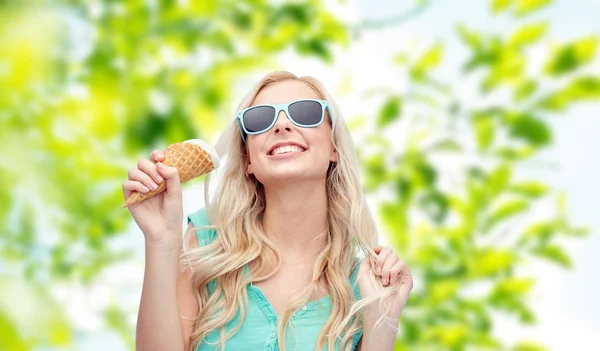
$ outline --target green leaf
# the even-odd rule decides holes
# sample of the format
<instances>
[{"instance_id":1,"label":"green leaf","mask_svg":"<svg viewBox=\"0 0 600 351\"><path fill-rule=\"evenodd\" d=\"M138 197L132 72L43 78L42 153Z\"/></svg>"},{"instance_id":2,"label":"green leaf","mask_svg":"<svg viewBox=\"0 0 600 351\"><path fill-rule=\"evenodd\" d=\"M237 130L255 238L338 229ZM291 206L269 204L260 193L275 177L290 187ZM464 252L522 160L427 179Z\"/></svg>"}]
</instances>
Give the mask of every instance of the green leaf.
<instances>
[{"instance_id":1,"label":"green leaf","mask_svg":"<svg viewBox=\"0 0 600 351\"><path fill-rule=\"evenodd\" d=\"M508 294L520 294L520 295L528 293L531 289L535 281L533 278L516 278L513 277L509 278L502 279L495 288L497 293Z\"/></svg>"},{"instance_id":2,"label":"green leaf","mask_svg":"<svg viewBox=\"0 0 600 351\"><path fill-rule=\"evenodd\" d=\"M467 260L467 264L470 277L474 278L487 277L491 277L504 272L511 267L514 259L514 255L510 250L494 249L489 248L471 254Z\"/></svg>"},{"instance_id":3,"label":"green leaf","mask_svg":"<svg viewBox=\"0 0 600 351\"><path fill-rule=\"evenodd\" d=\"M445 197L443 193L433 190L427 193L419 200L419 204L422 211L428 215L435 223L440 224L444 221L448 213L449 205L447 198Z\"/></svg>"},{"instance_id":4,"label":"green leaf","mask_svg":"<svg viewBox=\"0 0 600 351\"><path fill-rule=\"evenodd\" d=\"M549 5L553 0L517 0L516 9L516 13L519 17L530 13L542 8L543 7Z\"/></svg>"},{"instance_id":5,"label":"green leaf","mask_svg":"<svg viewBox=\"0 0 600 351\"><path fill-rule=\"evenodd\" d=\"M523 212L529 208L527 201L520 199L510 199L502 202L494 208L483 225L482 231L486 232L495 225L499 222L508 218L515 215Z\"/></svg>"},{"instance_id":6,"label":"green leaf","mask_svg":"<svg viewBox=\"0 0 600 351\"><path fill-rule=\"evenodd\" d=\"M447 280L439 281L431 285L431 294L430 296L434 303L441 303L448 300L455 295L457 291L460 287L460 281L457 279L449 279Z\"/></svg>"},{"instance_id":7,"label":"green leaf","mask_svg":"<svg viewBox=\"0 0 600 351\"><path fill-rule=\"evenodd\" d=\"M380 212L382 220L388 231L390 236L390 238L395 245L403 251L407 248L409 239L407 229L408 222L407 215L408 209L406 205L399 203L383 203L380 208Z\"/></svg>"},{"instance_id":8,"label":"green leaf","mask_svg":"<svg viewBox=\"0 0 600 351\"><path fill-rule=\"evenodd\" d=\"M366 157L361 160L366 173L365 182L365 188L370 191L377 188L386 180L386 176L387 168L385 163L384 154L379 153Z\"/></svg>"},{"instance_id":9,"label":"green leaf","mask_svg":"<svg viewBox=\"0 0 600 351\"><path fill-rule=\"evenodd\" d=\"M487 350L502 349L502 343L498 340L492 335L487 334L488 330L486 328L484 333L480 333L476 332L471 336L474 348L474 349Z\"/></svg>"},{"instance_id":10,"label":"green leaf","mask_svg":"<svg viewBox=\"0 0 600 351\"><path fill-rule=\"evenodd\" d=\"M538 181L530 180L532 181L525 181L513 184L509 188L510 192L516 193L530 197L535 198L546 194L548 190L548 186L542 182Z\"/></svg>"},{"instance_id":11,"label":"green leaf","mask_svg":"<svg viewBox=\"0 0 600 351\"><path fill-rule=\"evenodd\" d=\"M544 258L560 265L566 268L571 268L572 264L571 260L566 252L560 247L552 244L542 246L538 247L532 250L531 253L542 258Z\"/></svg>"},{"instance_id":12,"label":"green leaf","mask_svg":"<svg viewBox=\"0 0 600 351\"><path fill-rule=\"evenodd\" d=\"M508 161L514 161L512 162L523 160L531 157L537 152L536 148L530 145L525 145L527 146L515 147L507 146L499 147L494 154Z\"/></svg>"},{"instance_id":13,"label":"green leaf","mask_svg":"<svg viewBox=\"0 0 600 351\"><path fill-rule=\"evenodd\" d=\"M582 76L584 77L579 77L570 82L566 87L543 98L536 106L553 111L562 111L571 104L581 101L589 101L600 100L600 77L588 76Z\"/></svg>"},{"instance_id":14,"label":"green leaf","mask_svg":"<svg viewBox=\"0 0 600 351\"><path fill-rule=\"evenodd\" d=\"M464 348L460 345L464 345L470 334L469 328L465 325L452 323L454 324L446 324L431 326L424 332L422 336L423 342L432 343L432 341L441 344L439 349L448 350L459 350Z\"/></svg>"},{"instance_id":15,"label":"green leaf","mask_svg":"<svg viewBox=\"0 0 600 351\"><path fill-rule=\"evenodd\" d=\"M545 72L551 76L559 76L573 71L592 61L595 55L598 41L598 38L593 36L589 36L567 44L560 47L545 65Z\"/></svg>"},{"instance_id":16,"label":"green leaf","mask_svg":"<svg viewBox=\"0 0 600 351\"><path fill-rule=\"evenodd\" d=\"M508 40L508 46L519 49L523 47L534 43L541 39L548 29L548 25L545 21L540 23L534 23L526 25L517 30Z\"/></svg>"},{"instance_id":17,"label":"green leaf","mask_svg":"<svg viewBox=\"0 0 600 351\"><path fill-rule=\"evenodd\" d=\"M514 84L523 80L523 77L527 62L525 57L518 50L510 49L501 50L501 53L493 63L492 68L487 76L481 85L483 91L485 92L489 91L502 83L507 83Z\"/></svg>"},{"instance_id":18,"label":"green leaf","mask_svg":"<svg viewBox=\"0 0 600 351\"><path fill-rule=\"evenodd\" d=\"M491 4L493 12L496 13L502 12L503 11L507 9L510 4L511 6L511 4L513 0L492 0L492 4Z\"/></svg>"},{"instance_id":19,"label":"green leaf","mask_svg":"<svg viewBox=\"0 0 600 351\"><path fill-rule=\"evenodd\" d=\"M384 127L388 125L400 117L402 112L402 101L401 97L397 96L392 96L387 100L381 108L377 120L377 125L380 127Z\"/></svg>"},{"instance_id":20,"label":"green leaf","mask_svg":"<svg viewBox=\"0 0 600 351\"><path fill-rule=\"evenodd\" d=\"M528 142L537 147L547 146L552 140L552 135L550 127L546 123L539 119L532 116L524 115L520 115L512 121L509 127L509 132L510 136L516 139L520 139Z\"/></svg>"},{"instance_id":21,"label":"green leaf","mask_svg":"<svg viewBox=\"0 0 600 351\"><path fill-rule=\"evenodd\" d=\"M393 57L393 63L398 64L396 65L402 66L408 64L410 61L410 56L404 53L400 53Z\"/></svg>"},{"instance_id":22,"label":"green leaf","mask_svg":"<svg viewBox=\"0 0 600 351\"><path fill-rule=\"evenodd\" d=\"M428 150L433 151L442 151L459 152L463 151L463 147L460 143L459 141L451 139L444 139L436 142L429 147Z\"/></svg>"},{"instance_id":23,"label":"green leaf","mask_svg":"<svg viewBox=\"0 0 600 351\"><path fill-rule=\"evenodd\" d=\"M296 49L298 53L304 56L315 56L320 58L326 62L332 62L333 58L331 51L329 47L325 41L318 38L308 38L306 39L298 39L296 42Z\"/></svg>"},{"instance_id":24,"label":"green leaf","mask_svg":"<svg viewBox=\"0 0 600 351\"><path fill-rule=\"evenodd\" d=\"M535 341L519 341L514 347L511 351L545 351L549 350L548 348L542 345Z\"/></svg>"},{"instance_id":25,"label":"green leaf","mask_svg":"<svg viewBox=\"0 0 600 351\"><path fill-rule=\"evenodd\" d=\"M467 28L464 24L458 24L457 27L457 31L462 41L470 47L475 50L479 50L482 46L482 40L480 34Z\"/></svg>"},{"instance_id":26,"label":"green leaf","mask_svg":"<svg viewBox=\"0 0 600 351\"><path fill-rule=\"evenodd\" d=\"M530 225L524 231L521 237L518 242L519 247L526 244L541 245L547 242L555 235L559 228L559 227L556 221L540 221L542 222L537 222Z\"/></svg>"},{"instance_id":27,"label":"green leaf","mask_svg":"<svg viewBox=\"0 0 600 351\"><path fill-rule=\"evenodd\" d=\"M417 61L411 70L411 74L412 78L419 81L424 79L427 74L429 70L438 66L442 59L443 53L443 45L439 42L438 42L423 54Z\"/></svg>"},{"instance_id":28,"label":"green leaf","mask_svg":"<svg viewBox=\"0 0 600 351\"><path fill-rule=\"evenodd\" d=\"M20 336L17 328L11 322L7 317L3 315L2 311L0 311L0 350L29 350L30 348Z\"/></svg>"},{"instance_id":29,"label":"green leaf","mask_svg":"<svg viewBox=\"0 0 600 351\"><path fill-rule=\"evenodd\" d=\"M496 195L501 193L509 182L511 178L512 172L511 168L508 164L502 163L498 167L489 173L487 181L485 185L492 195Z\"/></svg>"},{"instance_id":30,"label":"green leaf","mask_svg":"<svg viewBox=\"0 0 600 351\"><path fill-rule=\"evenodd\" d=\"M591 234L591 229L586 227L568 227L570 228L566 228L565 233L566 235L576 237L583 237L587 236Z\"/></svg>"},{"instance_id":31,"label":"green leaf","mask_svg":"<svg viewBox=\"0 0 600 351\"><path fill-rule=\"evenodd\" d=\"M514 93L514 99L518 102L523 100L529 97L537 90L538 86L537 82L533 80L527 79L522 82L522 83L518 85Z\"/></svg>"},{"instance_id":32,"label":"green leaf","mask_svg":"<svg viewBox=\"0 0 600 351\"><path fill-rule=\"evenodd\" d=\"M493 117L485 115L480 115L475 117L474 122L474 127L475 135L477 143L479 150L487 150L493 142L495 134L495 126Z\"/></svg>"}]
</instances>

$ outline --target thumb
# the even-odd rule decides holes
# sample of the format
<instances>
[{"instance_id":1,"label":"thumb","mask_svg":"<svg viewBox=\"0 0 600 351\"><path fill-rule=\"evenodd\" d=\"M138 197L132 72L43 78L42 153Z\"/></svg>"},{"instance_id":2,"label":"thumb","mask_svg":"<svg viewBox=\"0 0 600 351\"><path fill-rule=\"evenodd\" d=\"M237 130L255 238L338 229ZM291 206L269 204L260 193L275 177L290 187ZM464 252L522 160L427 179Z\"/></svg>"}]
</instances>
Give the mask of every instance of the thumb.
<instances>
[{"instance_id":1,"label":"thumb","mask_svg":"<svg viewBox=\"0 0 600 351\"><path fill-rule=\"evenodd\" d=\"M167 166L161 162L157 162L157 168L160 174L165 178L166 182L166 192L169 197L174 198L181 197L181 185L178 168Z\"/></svg>"},{"instance_id":2,"label":"thumb","mask_svg":"<svg viewBox=\"0 0 600 351\"><path fill-rule=\"evenodd\" d=\"M366 256L362 261L359 267L359 270L357 276L357 283L362 297L365 297L372 288L369 282L369 275L371 270L372 270L369 256Z\"/></svg>"},{"instance_id":3,"label":"thumb","mask_svg":"<svg viewBox=\"0 0 600 351\"><path fill-rule=\"evenodd\" d=\"M360 265L358 275L360 276L368 274L368 273L371 269L371 265L369 256L366 256L362 261Z\"/></svg>"}]
</instances>

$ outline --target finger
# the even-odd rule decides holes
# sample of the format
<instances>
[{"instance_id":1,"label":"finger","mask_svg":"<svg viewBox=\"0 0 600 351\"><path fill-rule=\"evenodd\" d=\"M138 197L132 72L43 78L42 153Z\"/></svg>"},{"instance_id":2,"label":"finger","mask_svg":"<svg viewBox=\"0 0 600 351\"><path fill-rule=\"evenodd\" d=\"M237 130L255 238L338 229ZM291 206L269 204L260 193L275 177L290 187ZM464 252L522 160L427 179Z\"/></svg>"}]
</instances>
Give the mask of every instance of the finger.
<instances>
[{"instance_id":1,"label":"finger","mask_svg":"<svg viewBox=\"0 0 600 351\"><path fill-rule=\"evenodd\" d=\"M398 288L397 300L397 304L401 305L405 304L411 291L413 288L413 280L412 275L409 268L405 267L402 271L401 277L402 281Z\"/></svg>"},{"instance_id":2,"label":"finger","mask_svg":"<svg viewBox=\"0 0 600 351\"><path fill-rule=\"evenodd\" d=\"M150 189L139 182L137 181L129 180L124 182L122 186L125 199L127 199L132 192L135 191L141 192L145 193L150 191Z\"/></svg>"},{"instance_id":3,"label":"finger","mask_svg":"<svg viewBox=\"0 0 600 351\"><path fill-rule=\"evenodd\" d=\"M406 266L405 261L403 260L398 260L393 266L390 271L391 283L389 283L393 285L399 282L401 282L401 275L403 270Z\"/></svg>"},{"instance_id":4,"label":"finger","mask_svg":"<svg viewBox=\"0 0 600 351\"><path fill-rule=\"evenodd\" d=\"M381 249L381 250L377 257L376 263L375 268L376 266L376 274L381 275L383 265L388 255L392 252L390 248L385 247Z\"/></svg>"},{"instance_id":5,"label":"finger","mask_svg":"<svg viewBox=\"0 0 600 351\"><path fill-rule=\"evenodd\" d=\"M156 165L149 160L145 159L140 159L138 162L138 169L143 171L143 172L147 174L158 184L162 183L164 180L162 176L159 173L156 167Z\"/></svg>"},{"instance_id":6,"label":"finger","mask_svg":"<svg viewBox=\"0 0 600 351\"><path fill-rule=\"evenodd\" d=\"M398 258L392 251L392 253L388 255L382 267L382 283L384 286L388 286L391 282L392 275L391 274L392 267L398 262Z\"/></svg>"},{"instance_id":7,"label":"finger","mask_svg":"<svg viewBox=\"0 0 600 351\"><path fill-rule=\"evenodd\" d=\"M162 151L160 150L153 150L150 156L150 160L155 163L158 162L164 161L164 155Z\"/></svg>"},{"instance_id":8,"label":"finger","mask_svg":"<svg viewBox=\"0 0 600 351\"><path fill-rule=\"evenodd\" d=\"M162 162L158 162L157 165L158 170L162 176L166 179L167 192L168 196L173 197L181 197L181 186L179 174L177 168L164 165Z\"/></svg>"},{"instance_id":9,"label":"finger","mask_svg":"<svg viewBox=\"0 0 600 351\"><path fill-rule=\"evenodd\" d=\"M403 287L409 291L413 289L414 285L414 280L411 272L408 266L405 266L402 271L401 277L401 287Z\"/></svg>"},{"instance_id":10,"label":"finger","mask_svg":"<svg viewBox=\"0 0 600 351\"><path fill-rule=\"evenodd\" d=\"M371 268L370 260L368 256L367 255L362 261L360 265L358 275L357 274L357 279L364 274L368 274L367 273Z\"/></svg>"},{"instance_id":11,"label":"finger","mask_svg":"<svg viewBox=\"0 0 600 351\"><path fill-rule=\"evenodd\" d=\"M141 170L133 168L129 170L128 175L129 180L137 181L140 182L147 187L154 190L154 189L158 188L158 186L153 180L150 176Z\"/></svg>"}]
</instances>

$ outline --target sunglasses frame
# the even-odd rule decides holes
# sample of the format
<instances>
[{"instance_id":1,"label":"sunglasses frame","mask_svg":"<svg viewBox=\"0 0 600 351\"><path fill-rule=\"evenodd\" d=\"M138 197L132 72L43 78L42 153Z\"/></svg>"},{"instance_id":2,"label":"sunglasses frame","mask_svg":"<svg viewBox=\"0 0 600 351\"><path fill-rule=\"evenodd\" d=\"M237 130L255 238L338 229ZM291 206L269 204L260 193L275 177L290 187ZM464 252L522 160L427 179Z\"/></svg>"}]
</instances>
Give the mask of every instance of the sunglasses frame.
<instances>
[{"instance_id":1,"label":"sunglasses frame","mask_svg":"<svg viewBox=\"0 0 600 351\"><path fill-rule=\"evenodd\" d=\"M295 125L299 127L308 128L316 127L322 124L324 120L324 116L326 109L329 113L330 119L332 118L328 103L326 100L312 99L299 99L287 103L279 104L264 104L252 106L241 110L237 115L237 119L243 142L247 141L244 134L251 135L261 134L271 129L276 123L279 117L280 111L284 111L289 120ZM303 101L317 102L321 105L322 113L319 123L308 125L298 123L291 117L288 109L290 105ZM275 111L275 115L271 124L264 130L256 132L249 132L244 125L243 118L244 113L257 107L272 107Z\"/></svg>"}]
</instances>

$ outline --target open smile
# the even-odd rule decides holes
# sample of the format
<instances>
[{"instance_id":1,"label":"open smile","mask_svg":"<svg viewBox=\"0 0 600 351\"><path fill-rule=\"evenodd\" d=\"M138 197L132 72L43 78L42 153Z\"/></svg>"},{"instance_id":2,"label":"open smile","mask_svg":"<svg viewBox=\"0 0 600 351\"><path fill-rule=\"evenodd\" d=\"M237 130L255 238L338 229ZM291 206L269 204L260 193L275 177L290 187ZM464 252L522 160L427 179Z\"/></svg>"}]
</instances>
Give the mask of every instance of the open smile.
<instances>
[{"instance_id":1,"label":"open smile","mask_svg":"<svg viewBox=\"0 0 600 351\"><path fill-rule=\"evenodd\" d=\"M284 147L287 149L281 150L283 148L276 149L272 152L268 154L268 157L277 159L294 157L300 155L305 152L305 150L301 148L297 147L293 147L291 150L289 147Z\"/></svg>"}]
</instances>

